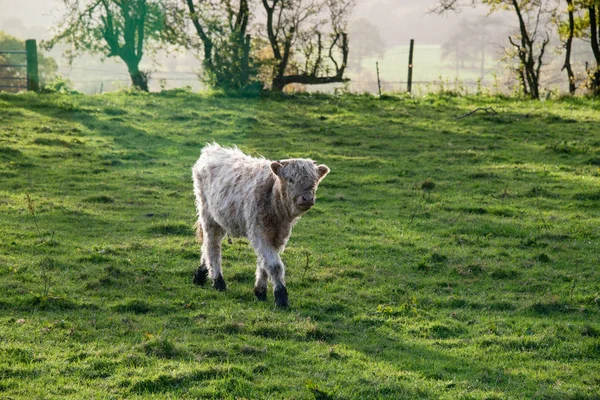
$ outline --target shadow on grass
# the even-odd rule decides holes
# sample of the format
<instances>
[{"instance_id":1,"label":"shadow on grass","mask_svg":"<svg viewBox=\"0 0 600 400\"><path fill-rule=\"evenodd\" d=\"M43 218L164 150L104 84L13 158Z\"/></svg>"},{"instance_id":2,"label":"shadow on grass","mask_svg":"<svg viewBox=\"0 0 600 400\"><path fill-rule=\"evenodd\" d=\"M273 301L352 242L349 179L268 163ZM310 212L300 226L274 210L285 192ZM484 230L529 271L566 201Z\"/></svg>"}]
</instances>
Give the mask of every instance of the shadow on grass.
<instances>
[{"instance_id":1,"label":"shadow on grass","mask_svg":"<svg viewBox=\"0 0 600 400\"><path fill-rule=\"evenodd\" d=\"M30 295L26 295L20 298L13 298L11 302L4 300L0 300L0 310L2 310L8 315L14 312L34 312L41 311L60 312L80 310L97 310L100 308L96 305L88 302L82 302L65 297Z\"/></svg>"},{"instance_id":2,"label":"shadow on grass","mask_svg":"<svg viewBox=\"0 0 600 400\"><path fill-rule=\"evenodd\" d=\"M129 388L130 393L139 394L143 394L173 392L183 393L193 386L198 386L207 381L231 378L246 380L250 379L250 375L247 372L240 368L230 366L199 368L187 373L169 374L164 373L136 381L125 381L121 382L120 386Z\"/></svg>"},{"instance_id":3,"label":"shadow on grass","mask_svg":"<svg viewBox=\"0 0 600 400\"><path fill-rule=\"evenodd\" d=\"M110 116L127 114L127 110L116 107L106 107L102 109L90 107L79 104L82 97L78 96L61 96L27 95L12 97L10 103L11 107L18 107L56 119L64 120L69 123L79 123L100 136L108 136L115 139L115 145L119 145L126 151L134 152L138 149L140 141L145 143L146 150L152 148L154 152L158 154L180 146L178 143L159 134L151 134L130 124L126 123L123 118L117 117L101 119L101 115ZM67 133L59 130L53 133L63 134ZM43 139L47 141L52 139Z\"/></svg>"}]
</instances>

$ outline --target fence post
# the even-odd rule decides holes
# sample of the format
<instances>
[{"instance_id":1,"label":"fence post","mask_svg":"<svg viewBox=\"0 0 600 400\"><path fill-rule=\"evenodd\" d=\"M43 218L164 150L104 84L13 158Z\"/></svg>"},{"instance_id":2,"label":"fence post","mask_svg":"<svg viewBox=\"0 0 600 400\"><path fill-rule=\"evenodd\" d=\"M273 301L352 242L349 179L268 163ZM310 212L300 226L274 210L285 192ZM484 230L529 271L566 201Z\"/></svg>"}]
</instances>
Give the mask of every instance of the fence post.
<instances>
[{"instance_id":1,"label":"fence post","mask_svg":"<svg viewBox=\"0 0 600 400\"><path fill-rule=\"evenodd\" d=\"M26 40L27 76L27 90L37 92L39 91L39 84L38 63L37 48L35 39Z\"/></svg>"},{"instance_id":2,"label":"fence post","mask_svg":"<svg viewBox=\"0 0 600 400\"><path fill-rule=\"evenodd\" d=\"M377 77L378 91L380 98L382 94L381 87L380 79L379 70L378 62L376 60L376 67Z\"/></svg>"},{"instance_id":3,"label":"fence post","mask_svg":"<svg viewBox=\"0 0 600 400\"><path fill-rule=\"evenodd\" d=\"M411 39L410 42L409 56L408 67L407 91L409 93L411 93L412 87L412 81L413 61L414 40L415 39Z\"/></svg>"}]
</instances>

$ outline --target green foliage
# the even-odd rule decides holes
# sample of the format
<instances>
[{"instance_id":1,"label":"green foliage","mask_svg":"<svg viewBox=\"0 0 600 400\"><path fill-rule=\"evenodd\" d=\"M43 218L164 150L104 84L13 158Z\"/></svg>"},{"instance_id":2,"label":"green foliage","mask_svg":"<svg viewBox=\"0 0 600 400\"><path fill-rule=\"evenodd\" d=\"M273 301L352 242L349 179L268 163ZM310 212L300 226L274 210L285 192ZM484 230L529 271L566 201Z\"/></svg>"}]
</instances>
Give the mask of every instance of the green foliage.
<instances>
[{"instance_id":1,"label":"green foliage","mask_svg":"<svg viewBox=\"0 0 600 400\"><path fill-rule=\"evenodd\" d=\"M597 135L600 107L595 99L577 98L538 102L483 96L468 98L445 95L418 97L327 96L317 95L238 97L173 90L162 93L115 93L93 96L57 94L0 94L0 330L0 398L78 399L83 398L295 398L378 399L597 398L600 346L600 274L596 261L600 251L598 198L600 145ZM192 231L196 215L189 171L204 144L213 141L269 158L310 157L333 169L320 186L316 205L296 226L284 255L291 309L276 310L271 292L267 303L253 300L255 257L245 238L223 243L223 266L229 289L223 293L191 284L200 253ZM476 114L456 119L477 107L493 107L499 114Z\"/></svg>"},{"instance_id":2,"label":"green foliage","mask_svg":"<svg viewBox=\"0 0 600 400\"><path fill-rule=\"evenodd\" d=\"M42 85L42 93L50 93L71 94L77 94L78 92L72 88L72 82L64 77L58 76Z\"/></svg>"},{"instance_id":3,"label":"green foliage","mask_svg":"<svg viewBox=\"0 0 600 400\"><path fill-rule=\"evenodd\" d=\"M139 69L139 64L145 53L155 51L160 45L169 41L168 37L171 32L165 24L166 12L163 2L155 0L128 0L80 1L63 0L65 7L54 37L44 43L44 47L50 49L60 42L68 45L64 55L72 61L75 57L83 53L98 54L104 57L119 57L127 66L134 87L139 90L148 91L148 73Z\"/></svg>"},{"instance_id":4,"label":"green foliage","mask_svg":"<svg viewBox=\"0 0 600 400\"><path fill-rule=\"evenodd\" d=\"M71 59L83 53L98 54L104 57L133 57L141 49L137 49L138 43L143 49L148 50L158 42L166 32L164 22L164 10L160 7L160 2L151 0L127 0L121 1L109 0L101 2L73 2L69 0L63 0L65 6L64 13L56 29L57 32L53 38L45 43L45 47L51 48L59 42L63 42L69 45L65 55Z\"/></svg>"},{"instance_id":5,"label":"green foliage","mask_svg":"<svg viewBox=\"0 0 600 400\"><path fill-rule=\"evenodd\" d=\"M244 65L244 50L245 46L244 41L240 39L238 34L235 32L221 39L214 44L215 48L211 64L209 68L205 68L203 76L204 83L212 87L222 89L228 91L230 90L235 91L242 90L251 85L255 80L257 68L252 61L252 57L248 59L248 66ZM259 87L263 85L259 83Z\"/></svg>"}]
</instances>

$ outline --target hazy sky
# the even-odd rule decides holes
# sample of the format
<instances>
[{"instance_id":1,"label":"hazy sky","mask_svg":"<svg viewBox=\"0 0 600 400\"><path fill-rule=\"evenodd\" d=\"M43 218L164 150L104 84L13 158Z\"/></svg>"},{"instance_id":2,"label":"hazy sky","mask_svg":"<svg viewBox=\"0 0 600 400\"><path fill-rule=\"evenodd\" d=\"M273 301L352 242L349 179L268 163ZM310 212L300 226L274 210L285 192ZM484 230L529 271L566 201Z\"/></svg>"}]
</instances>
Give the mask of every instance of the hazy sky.
<instances>
[{"instance_id":1,"label":"hazy sky","mask_svg":"<svg viewBox=\"0 0 600 400\"><path fill-rule=\"evenodd\" d=\"M392 55L398 53L398 46L406 47L411 39L415 39L416 46L441 45L462 25L464 17L477 18L485 18L485 8L477 9L465 9L459 14L450 13L443 16L427 13L430 8L438 0L357 0L355 9L349 19L350 31L352 31L352 22L367 19L376 30L382 42L383 51ZM60 18L63 2L59 0L0 0L0 30L23 39L33 38L39 40L50 38L52 34L51 27ZM69 66L65 59L61 59L60 49L56 48L50 53L59 63L59 73L79 85L88 84L100 87L106 83L103 90L108 90L108 82L118 79L122 83L127 83L128 78L125 65L117 58L109 59L98 68L99 56L89 56L77 59L74 66ZM169 59L163 58L150 65L153 61L149 56L143 60L144 68L164 71L185 70L188 75L162 75L156 72L153 76L153 83L157 86L161 77L170 78L169 85L191 84L183 78L198 81L194 74L188 72L197 70L200 66L199 61L189 54L183 55L171 54ZM383 77L389 80L403 80L404 59L394 58L390 60L380 55L378 59ZM366 69L351 67L348 72L358 82L367 80L375 82L374 62L370 62ZM440 61L430 58L420 64L429 67L429 78L420 77L418 73L426 73L420 68L415 79L428 79L441 76ZM417 53L415 63L420 62L418 57L427 55L423 53ZM359 38L350 36L350 41L356 43Z\"/></svg>"},{"instance_id":2,"label":"hazy sky","mask_svg":"<svg viewBox=\"0 0 600 400\"><path fill-rule=\"evenodd\" d=\"M446 35L459 21L461 16L475 14L484 15L483 11L467 9L459 16L452 14L441 16L428 14L427 10L437 0L357 0L357 4L351 19L366 18L378 27L380 35L385 41L388 46L406 42L410 37L423 44L442 43ZM35 27L42 28L32 30L39 35L43 34L46 38L50 33L50 28L59 16L62 2L58 0L0 0L0 27L10 32L16 24L13 18L21 20L25 26L31 29Z\"/></svg>"}]
</instances>

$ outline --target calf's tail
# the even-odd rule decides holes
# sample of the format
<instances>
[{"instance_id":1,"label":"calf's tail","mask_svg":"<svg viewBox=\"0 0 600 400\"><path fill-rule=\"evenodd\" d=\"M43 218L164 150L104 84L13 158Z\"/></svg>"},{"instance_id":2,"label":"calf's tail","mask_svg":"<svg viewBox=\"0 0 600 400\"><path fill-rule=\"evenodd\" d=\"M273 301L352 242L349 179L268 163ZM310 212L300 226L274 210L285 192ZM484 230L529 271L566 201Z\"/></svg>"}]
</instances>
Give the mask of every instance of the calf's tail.
<instances>
[{"instance_id":1,"label":"calf's tail","mask_svg":"<svg viewBox=\"0 0 600 400\"><path fill-rule=\"evenodd\" d=\"M194 227L196 231L196 236L197 242L201 244L203 241L203 231L202 226L199 220L198 219L194 225Z\"/></svg>"}]
</instances>

